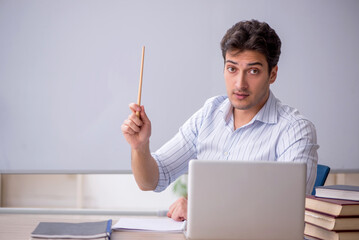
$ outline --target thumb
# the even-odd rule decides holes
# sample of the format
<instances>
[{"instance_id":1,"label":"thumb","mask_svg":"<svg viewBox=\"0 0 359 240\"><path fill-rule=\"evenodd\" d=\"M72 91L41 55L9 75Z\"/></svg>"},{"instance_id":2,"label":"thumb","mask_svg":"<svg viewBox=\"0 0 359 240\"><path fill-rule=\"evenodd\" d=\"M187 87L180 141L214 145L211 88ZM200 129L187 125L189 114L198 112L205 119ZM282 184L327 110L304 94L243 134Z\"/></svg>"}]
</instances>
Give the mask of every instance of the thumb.
<instances>
[{"instance_id":1,"label":"thumb","mask_svg":"<svg viewBox=\"0 0 359 240\"><path fill-rule=\"evenodd\" d=\"M145 111L144 106L141 106L140 117L141 115L141 119L144 123L148 124L146 123L150 123L150 121Z\"/></svg>"}]
</instances>

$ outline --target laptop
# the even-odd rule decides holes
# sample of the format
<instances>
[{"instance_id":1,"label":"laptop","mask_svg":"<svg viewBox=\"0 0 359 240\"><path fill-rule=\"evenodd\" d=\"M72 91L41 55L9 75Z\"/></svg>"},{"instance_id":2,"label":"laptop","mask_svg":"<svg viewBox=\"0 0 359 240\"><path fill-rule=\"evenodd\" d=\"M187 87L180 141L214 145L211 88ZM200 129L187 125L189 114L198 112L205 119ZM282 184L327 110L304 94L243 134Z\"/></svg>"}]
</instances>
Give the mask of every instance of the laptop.
<instances>
[{"instance_id":1,"label":"laptop","mask_svg":"<svg viewBox=\"0 0 359 240\"><path fill-rule=\"evenodd\" d=\"M189 166L188 191L188 212L186 238L191 239L232 239L255 240L303 240L306 175L306 164L289 162L259 162L225 161L191 160Z\"/></svg>"}]
</instances>

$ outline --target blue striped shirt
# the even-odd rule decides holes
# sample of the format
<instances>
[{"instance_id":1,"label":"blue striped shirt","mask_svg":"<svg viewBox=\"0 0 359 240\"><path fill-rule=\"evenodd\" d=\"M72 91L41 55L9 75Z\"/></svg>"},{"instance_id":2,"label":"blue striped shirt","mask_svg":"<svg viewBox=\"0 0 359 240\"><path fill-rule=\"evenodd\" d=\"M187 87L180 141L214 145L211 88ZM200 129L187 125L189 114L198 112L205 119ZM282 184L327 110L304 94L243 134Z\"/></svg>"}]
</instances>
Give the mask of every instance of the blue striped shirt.
<instances>
[{"instance_id":1,"label":"blue striped shirt","mask_svg":"<svg viewBox=\"0 0 359 240\"><path fill-rule=\"evenodd\" d=\"M310 195L315 181L318 156L317 151L318 147L315 126L295 109L283 104L270 91L270 96L265 104L249 123L235 130L234 131L233 108L227 96L219 96L208 99L202 108L186 121L175 136L152 155L158 164L159 170L159 181L155 191L159 192L163 190L178 177L188 172L188 164L191 159L222 160L257 161L280 161L305 162L307 165L307 178L306 193Z\"/></svg>"}]
</instances>

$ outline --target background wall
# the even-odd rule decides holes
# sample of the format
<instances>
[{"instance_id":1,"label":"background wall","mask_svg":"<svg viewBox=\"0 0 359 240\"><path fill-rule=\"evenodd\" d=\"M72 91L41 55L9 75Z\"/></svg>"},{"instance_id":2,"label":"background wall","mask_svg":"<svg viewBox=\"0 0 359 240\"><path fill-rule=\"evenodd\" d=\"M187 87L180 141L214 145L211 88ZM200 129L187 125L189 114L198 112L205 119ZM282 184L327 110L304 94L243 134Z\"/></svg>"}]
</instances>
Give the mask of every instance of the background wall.
<instances>
[{"instance_id":1,"label":"background wall","mask_svg":"<svg viewBox=\"0 0 359 240\"><path fill-rule=\"evenodd\" d=\"M50 175L44 174L18 174L14 175L10 174L0 175L0 207L23 208L69 208L96 209L113 210L131 212L159 212L167 210L169 207L179 196L173 192L173 185L169 186L166 190L160 193L140 191L136 184L132 174L80 175L54 174Z\"/></svg>"},{"instance_id":2,"label":"background wall","mask_svg":"<svg viewBox=\"0 0 359 240\"><path fill-rule=\"evenodd\" d=\"M223 62L219 48L219 43L225 31L237 21L247 19L257 19L268 22L277 32L283 41L282 55L279 64L279 73L277 81L272 88L276 96L284 102L297 108L317 125L320 162L329 165L335 170L347 171L359 169L359 113L357 109L359 102L356 92L359 86L358 56L359 28L358 1L317 0L313 1L225 1L221 0L205 1L165 1L153 0L120 1L70 0L57 1L35 0L1 0L0 8L0 173L27 172L37 173L72 172L130 172L130 151L120 131L120 126L129 113L128 103L136 101L140 65L141 45L147 45L144 76L143 100L153 124L151 147L153 151L175 134L181 124L203 104L206 99L214 95L225 94L222 72Z\"/></svg>"},{"instance_id":3,"label":"background wall","mask_svg":"<svg viewBox=\"0 0 359 240\"><path fill-rule=\"evenodd\" d=\"M0 183L2 182L0 189L1 202L0 207L25 208L71 208L94 209L111 210L131 212L160 212L164 213L175 200L179 197L172 190L173 185L161 193L147 192L140 191L136 185L132 175L127 174L115 175L111 174L105 175L68 175L64 174L52 175L41 174L13 175L7 174L0 176ZM359 173L330 173L328 177L325 185L341 184L354 185L359 186Z\"/></svg>"}]
</instances>

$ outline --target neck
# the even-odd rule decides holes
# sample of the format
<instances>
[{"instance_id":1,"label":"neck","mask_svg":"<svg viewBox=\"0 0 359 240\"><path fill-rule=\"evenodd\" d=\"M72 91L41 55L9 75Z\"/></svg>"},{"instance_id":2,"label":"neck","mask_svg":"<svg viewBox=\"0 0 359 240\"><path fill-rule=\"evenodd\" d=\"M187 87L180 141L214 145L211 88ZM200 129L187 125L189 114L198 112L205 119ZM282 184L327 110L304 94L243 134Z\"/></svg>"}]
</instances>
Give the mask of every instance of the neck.
<instances>
[{"instance_id":1,"label":"neck","mask_svg":"<svg viewBox=\"0 0 359 240\"><path fill-rule=\"evenodd\" d=\"M248 109L239 109L233 108L234 129L235 130L249 123L266 103L269 97L269 92L267 97L266 97L264 102L256 107Z\"/></svg>"},{"instance_id":2,"label":"neck","mask_svg":"<svg viewBox=\"0 0 359 240\"><path fill-rule=\"evenodd\" d=\"M253 118L256 114L258 112L247 112L246 110L242 110L233 108L234 127L234 131L235 130L249 123Z\"/></svg>"}]
</instances>

